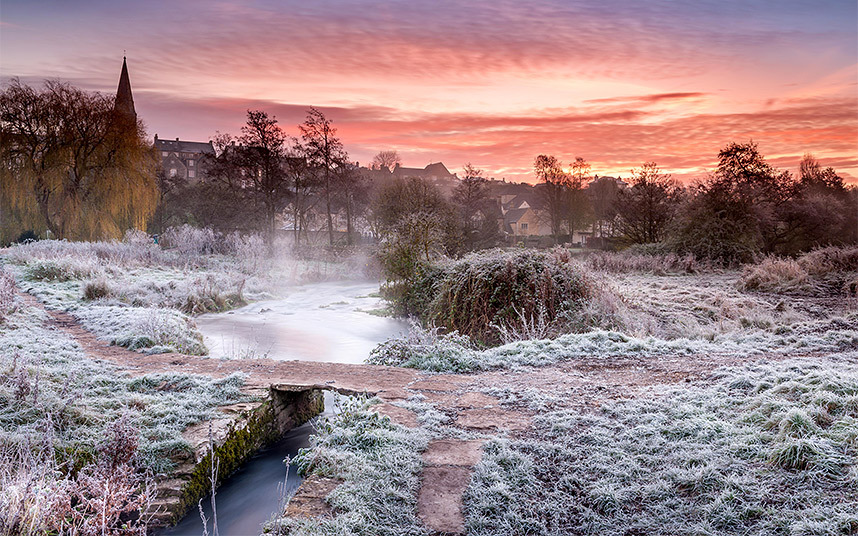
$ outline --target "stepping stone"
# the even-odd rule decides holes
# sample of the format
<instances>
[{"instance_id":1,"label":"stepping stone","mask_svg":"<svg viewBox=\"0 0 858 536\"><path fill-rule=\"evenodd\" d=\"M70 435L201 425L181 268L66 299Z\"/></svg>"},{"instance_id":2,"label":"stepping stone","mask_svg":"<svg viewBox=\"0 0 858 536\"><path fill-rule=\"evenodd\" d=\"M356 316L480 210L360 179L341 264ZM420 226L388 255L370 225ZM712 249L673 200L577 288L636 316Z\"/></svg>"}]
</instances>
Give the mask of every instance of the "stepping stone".
<instances>
[{"instance_id":1,"label":"stepping stone","mask_svg":"<svg viewBox=\"0 0 858 536\"><path fill-rule=\"evenodd\" d=\"M395 423L410 428L415 428L419 426L414 412L405 408L404 408L387 403L385 403L371 407L371 409L381 415L386 415Z\"/></svg>"},{"instance_id":2,"label":"stepping stone","mask_svg":"<svg viewBox=\"0 0 858 536\"><path fill-rule=\"evenodd\" d=\"M471 474L471 469L467 467L449 466L426 466L423 471L421 487L418 496L418 515L423 523L431 532L449 534L462 534L464 530L464 516L462 512L462 494L470 482Z\"/></svg>"},{"instance_id":3,"label":"stepping stone","mask_svg":"<svg viewBox=\"0 0 858 536\"><path fill-rule=\"evenodd\" d=\"M479 462L482 454L481 447L485 440L475 440L465 441L446 439L431 441L423 455L424 467L421 478L421 485L418 495L418 515L425 526L434 534L464 534L464 516L462 510L462 496L470 482L472 469L475 464Z\"/></svg>"}]
</instances>

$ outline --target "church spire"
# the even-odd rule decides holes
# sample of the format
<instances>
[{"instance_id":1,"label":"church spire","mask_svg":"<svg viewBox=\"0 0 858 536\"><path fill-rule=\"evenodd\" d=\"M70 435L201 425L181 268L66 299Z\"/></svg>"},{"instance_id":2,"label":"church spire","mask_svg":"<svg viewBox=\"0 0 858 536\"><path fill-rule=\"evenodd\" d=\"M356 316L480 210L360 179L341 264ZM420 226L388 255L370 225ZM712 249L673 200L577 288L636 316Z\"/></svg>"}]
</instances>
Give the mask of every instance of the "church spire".
<instances>
[{"instance_id":1,"label":"church spire","mask_svg":"<svg viewBox=\"0 0 858 536\"><path fill-rule=\"evenodd\" d=\"M117 92L115 102L115 109L124 115L136 122L137 117L135 109L125 55L123 57L123 63Z\"/></svg>"}]
</instances>

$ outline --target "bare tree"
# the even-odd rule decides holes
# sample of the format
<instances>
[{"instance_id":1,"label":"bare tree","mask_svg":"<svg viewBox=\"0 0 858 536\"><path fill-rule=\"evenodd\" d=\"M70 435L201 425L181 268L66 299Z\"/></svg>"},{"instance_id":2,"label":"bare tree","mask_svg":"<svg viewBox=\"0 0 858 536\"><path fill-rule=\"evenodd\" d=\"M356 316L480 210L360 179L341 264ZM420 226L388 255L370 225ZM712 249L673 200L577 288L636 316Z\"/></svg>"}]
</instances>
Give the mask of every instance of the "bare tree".
<instances>
[{"instance_id":1,"label":"bare tree","mask_svg":"<svg viewBox=\"0 0 858 536\"><path fill-rule=\"evenodd\" d=\"M347 244L351 246L354 242L355 231L354 226L356 218L365 210L368 203L369 185L366 177L355 163L343 162L336 170L337 194L336 198L338 202L345 211L346 217Z\"/></svg>"},{"instance_id":2,"label":"bare tree","mask_svg":"<svg viewBox=\"0 0 858 536\"><path fill-rule=\"evenodd\" d=\"M586 184L590 178L591 165L582 157L576 157L571 166L567 191L566 223L570 239L574 239L574 233L576 228L581 228L590 220L592 208L584 189Z\"/></svg>"},{"instance_id":3,"label":"bare tree","mask_svg":"<svg viewBox=\"0 0 858 536\"><path fill-rule=\"evenodd\" d=\"M619 217L620 232L630 243L655 243L664 239L666 227L674 216L678 198L678 187L669 174L662 173L655 162L646 162L638 169L632 170L631 185L628 189L618 191L615 209Z\"/></svg>"},{"instance_id":4,"label":"bare tree","mask_svg":"<svg viewBox=\"0 0 858 536\"><path fill-rule=\"evenodd\" d=\"M570 178L568 174L563 171L561 163L556 157L549 155L538 155L533 163L537 178L541 181L541 194L545 210L547 211L554 241L557 242L562 232L568 209Z\"/></svg>"},{"instance_id":5,"label":"bare tree","mask_svg":"<svg viewBox=\"0 0 858 536\"><path fill-rule=\"evenodd\" d=\"M491 209L491 201L488 196L489 192L488 182L483 176L483 171L468 163L464 167L464 175L453 191L453 200L460 210L466 248L473 249L479 244L494 241L499 233L496 216Z\"/></svg>"},{"instance_id":6,"label":"bare tree","mask_svg":"<svg viewBox=\"0 0 858 536\"><path fill-rule=\"evenodd\" d=\"M206 177L219 184L232 201L233 209L238 208L238 216L252 220L255 213L260 212L263 217L262 225L266 244L271 250L274 241L277 217L285 208L291 193L290 184L291 177L286 168L288 137L278 124L276 118L260 110L248 110L246 123L242 128L242 135L237 138L222 134L214 140L218 156L206 164Z\"/></svg>"},{"instance_id":7,"label":"bare tree","mask_svg":"<svg viewBox=\"0 0 858 536\"><path fill-rule=\"evenodd\" d=\"M336 129L332 126L332 122L322 112L315 108L310 108L304 123L298 126L302 136L304 151L308 164L318 172L320 176L319 182L326 209L327 223L327 228L329 236L329 242L332 246L334 242L333 214L332 205L336 183L335 177L336 169L344 165L347 161L347 155L340 139L336 137Z\"/></svg>"},{"instance_id":8,"label":"bare tree","mask_svg":"<svg viewBox=\"0 0 858 536\"><path fill-rule=\"evenodd\" d=\"M396 150L385 150L379 152L374 156L370 166L370 168L375 170L388 169L389 171L393 171L397 164L401 166L401 160L400 156Z\"/></svg>"}]
</instances>

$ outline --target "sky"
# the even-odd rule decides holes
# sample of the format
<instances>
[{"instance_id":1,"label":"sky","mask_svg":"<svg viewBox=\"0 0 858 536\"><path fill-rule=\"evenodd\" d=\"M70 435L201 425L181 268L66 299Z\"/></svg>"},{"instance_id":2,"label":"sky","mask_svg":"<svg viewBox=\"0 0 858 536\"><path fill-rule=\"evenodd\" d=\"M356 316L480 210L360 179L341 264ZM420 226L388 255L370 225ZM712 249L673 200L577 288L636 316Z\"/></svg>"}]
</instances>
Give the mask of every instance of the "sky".
<instances>
[{"instance_id":1,"label":"sky","mask_svg":"<svg viewBox=\"0 0 858 536\"><path fill-rule=\"evenodd\" d=\"M794 171L802 155L809 152L851 182L858 182L858 1L792 0L691 0L687 1L575 0L391 0L233 1L1 0L0 5L0 83L16 77L29 84L58 78L89 90L115 92L124 53L127 59L137 112L151 136L206 142L218 132L238 133L249 109L263 109L276 117L289 134L296 135L310 105L321 109L334 123L352 159L366 164L379 150L398 150L405 166L420 167L442 160L454 173L469 162L497 179L533 181L533 161L538 154L552 154L566 164L581 156L591 163L594 174L628 177L630 170L650 160L683 181L704 178L715 166L718 150L731 142L754 141L772 165Z\"/></svg>"}]
</instances>

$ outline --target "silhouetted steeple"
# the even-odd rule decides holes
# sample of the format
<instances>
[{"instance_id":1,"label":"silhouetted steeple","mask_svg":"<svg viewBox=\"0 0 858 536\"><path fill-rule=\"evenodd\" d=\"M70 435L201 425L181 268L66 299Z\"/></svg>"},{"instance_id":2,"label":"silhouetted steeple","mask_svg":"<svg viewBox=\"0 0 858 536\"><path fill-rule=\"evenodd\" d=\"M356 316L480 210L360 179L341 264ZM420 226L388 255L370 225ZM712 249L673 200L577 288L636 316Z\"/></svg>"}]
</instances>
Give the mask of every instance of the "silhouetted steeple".
<instances>
[{"instance_id":1,"label":"silhouetted steeple","mask_svg":"<svg viewBox=\"0 0 858 536\"><path fill-rule=\"evenodd\" d=\"M115 109L135 122L137 118L133 99L130 81L125 57L123 57L123 63L117 92L115 102Z\"/></svg>"}]
</instances>

